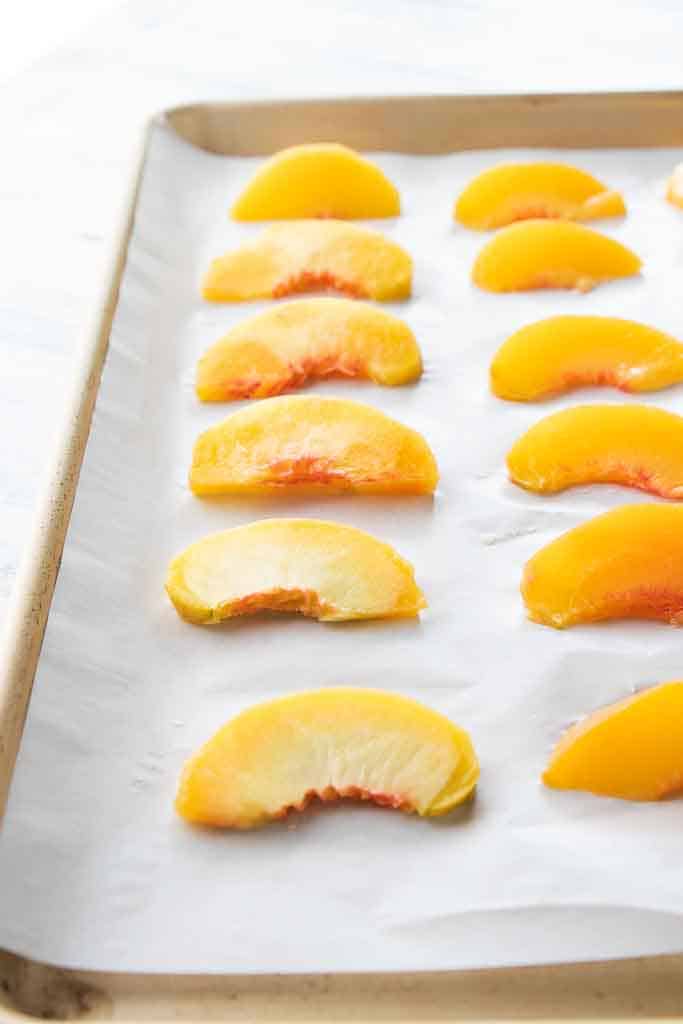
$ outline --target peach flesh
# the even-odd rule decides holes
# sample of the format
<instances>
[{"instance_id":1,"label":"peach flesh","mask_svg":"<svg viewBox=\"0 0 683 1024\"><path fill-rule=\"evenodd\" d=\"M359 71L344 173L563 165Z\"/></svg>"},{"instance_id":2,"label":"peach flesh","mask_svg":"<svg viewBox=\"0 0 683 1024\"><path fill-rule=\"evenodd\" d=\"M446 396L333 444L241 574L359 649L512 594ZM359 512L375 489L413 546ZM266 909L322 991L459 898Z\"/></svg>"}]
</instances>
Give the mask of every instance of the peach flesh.
<instances>
[{"instance_id":1,"label":"peach flesh","mask_svg":"<svg viewBox=\"0 0 683 1024\"><path fill-rule=\"evenodd\" d=\"M390 794L375 792L355 786L350 786L340 790L329 786L321 790L312 790L307 792L301 801L289 805L272 815L276 819L284 819L294 812L301 812L317 800L323 803L333 803L345 800L369 802L379 806L411 813L416 810L407 798L399 794Z\"/></svg>"},{"instance_id":2,"label":"peach flesh","mask_svg":"<svg viewBox=\"0 0 683 1024\"><path fill-rule=\"evenodd\" d=\"M346 280L335 274L328 272L315 273L307 271L302 271L283 280L274 286L272 294L273 299L278 299L293 295L327 291L341 294L356 299L370 298L368 292L357 282Z\"/></svg>"},{"instance_id":3,"label":"peach flesh","mask_svg":"<svg viewBox=\"0 0 683 1024\"><path fill-rule=\"evenodd\" d=\"M594 711L567 729L555 746L541 780L551 788L562 790L579 790L597 795L636 801L655 801L680 793L683 781L683 682L672 681L647 688Z\"/></svg>"},{"instance_id":4,"label":"peach flesh","mask_svg":"<svg viewBox=\"0 0 683 1024\"><path fill-rule=\"evenodd\" d=\"M517 440L506 456L511 482L536 493L554 494L571 487L593 484L615 484L633 487L669 499L683 498L683 417L654 406L639 404L592 404L574 406L542 418Z\"/></svg>"},{"instance_id":5,"label":"peach flesh","mask_svg":"<svg viewBox=\"0 0 683 1024\"><path fill-rule=\"evenodd\" d=\"M582 524L557 538L536 553L525 566L521 586L522 594L530 620L559 629L576 625L615 619L638 619L662 621L677 626L683 624L683 507L671 504L636 504L617 507Z\"/></svg>"},{"instance_id":6,"label":"peach flesh","mask_svg":"<svg viewBox=\"0 0 683 1024\"><path fill-rule=\"evenodd\" d=\"M613 317L567 315L551 317L525 325L508 337L495 354L490 367L490 388L498 397L514 401L537 401L585 386L613 386L630 394L667 388L683 379L683 345L669 334L642 323Z\"/></svg>"}]
</instances>

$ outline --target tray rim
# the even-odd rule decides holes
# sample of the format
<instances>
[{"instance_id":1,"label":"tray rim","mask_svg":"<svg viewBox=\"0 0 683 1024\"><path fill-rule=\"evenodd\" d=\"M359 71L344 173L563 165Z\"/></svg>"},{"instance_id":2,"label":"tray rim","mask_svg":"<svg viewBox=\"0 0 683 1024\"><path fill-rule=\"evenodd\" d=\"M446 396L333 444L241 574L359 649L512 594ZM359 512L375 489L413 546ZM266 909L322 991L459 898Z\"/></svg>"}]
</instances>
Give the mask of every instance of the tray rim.
<instances>
[{"instance_id":1,"label":"tray rim","mask_svg":"<svg viewBox=\"0 0 683 1024\"><path fill-rule=\"evenodd\" d=\"M151 131L162 124L195 146L197 137L188 137L188 125L201 116L271 116L284 111L302 116L317 112L380 112L424 105L447 112L511 109L532 119L541 111L587 111L606 104L632 113L635 106L658 106L683 112L683 90L652 90L610 92L433 94L241 100L194 102L165 109L148 119L133 146L132 171L101 289L86 327L74 367L73 378L48 469L33 516L33 524L8 607L0 649L0 829L30 697L91 422L128 250ZM56 968L0 949L0 1020L25 1021L46 1013L60 1021L84 1015L103 1021L111 1016L112 1000L101 988L102 979L128 979L144 989L151 1012L135 1019L161 1019L154 1011L166 983L165 995L173 997L173 988L189 976L93 972ZM296 990L313 977L325 986L323 975L289 975L290 992L282 991L278 1003L284 1014L273 1016L273 995L264 997L259 1015L248 1019L295 1020L291 1011L305 1009L302 1017L310 1017ZM611 965L670 963L678 974L683 968L683 955L584 964L556 965L516 969L517 973L542 972L551 984L553 976L587 967L609 970ZM375 1011L384 990L398 979L428 979L429 972L399 972L388 975L366 974L364 979L377 979L377 989L365 1008L368 1020L377 1019ZM497 968L473 972L438 972L456 981L467 974L490 975L499 979L514 969ZM642 146L683 145L683 120L681 116L677 142L646 143ZM274 977L254 974L247 979L252 989ZM216 976L201 975L208 993L216 984ZM443 150L495 147L448 144ZM351 983L354 976L341 974L327 977ZM615 145L639 145L631 138ZM186 1019L200 1020L199 1009ZM121 1007L126 1005L125 992L119 998ZM358 1020L358 1007L353 1008L353 1019ZM633 1019L625 1015L612 1021ZM582 148L572 141L567 146Z\"/></svg>"},{"instance_id":2,"label":"tray rim","mask_svg":"<svg viewBox=\"0 0 683 1024\"><path fill-rule=\"evenodd\" d=\"M551 114L554 120L560 114L574 116L594 111L597 105L630 115L639 104L646 105L649 112L656 107L679 108L683 101L683 90L666 90L653 89L629 91L577 91L552 93L530 92L504 94L498 93L440 93L320 97L298 96L279 99L259 98L249 100L199 101L174 106L158 113L151 121L164 123L186 141L212 152L222 152L234 155L265 155L273 151L273 146L257 146L248 151L235 146L237 139L233 137L229 148L215 149L198 141L195 122L203 116L216 114L256 118L275 113L309 117L317 111L325 117L330 112L351 114L351 122L344 127L357 133L360 127L354 112L365 114L427 105L431 113L473 115L479 123L482 107L491 113L503 107L516 114L514 135L520 132L520 118L535 122L541 112ZM499 119L490 145L445 144L440 148L415 150L413 132L410 145L404 152L446 152L474 148L495 149L504 146L524 146L523 142L501 142L497 134L502 127ZM546 142L550 148L596 148L592 125L584 125L582 131L575 132L575 138L592 141ZM641 141L629 133L616 145L632 147L674 144ZM370 150L380 148L364 141L349 145L363 145ZM318 136L321 140L331 135L325 127ZM568 128L566 124L560 128L566 140ZM682 127L676 144L683 145ZM287 134L291 133L293 125L287 124ZM646 135L653 126L645 125ZM609 148L609 142L602 142L603 147Z\"/></svg>"}]
</instances>

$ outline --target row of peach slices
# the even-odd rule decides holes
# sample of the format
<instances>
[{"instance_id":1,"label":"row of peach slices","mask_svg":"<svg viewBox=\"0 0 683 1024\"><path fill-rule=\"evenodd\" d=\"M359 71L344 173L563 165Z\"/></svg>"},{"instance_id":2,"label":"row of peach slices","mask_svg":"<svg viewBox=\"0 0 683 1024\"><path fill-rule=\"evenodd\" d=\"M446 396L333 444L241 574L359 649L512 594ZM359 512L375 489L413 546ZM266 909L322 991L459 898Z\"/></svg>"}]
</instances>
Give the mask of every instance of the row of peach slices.
<instances>
[{"instance_id":1,"label":"row of peach slices","mask_svg":"<svg viewBox=\"0 0 683 1024\"><path fill-rule=\"evenodd\" d=\"M225 724L184 766L175 807L187 821L206 826L248 830L306 807L311 800L359 799L425 816L444 815L473 795L479 776L479 763L468 734L442 715L413 700L383 691L349 688L334 688L283 697L251 707ZM542 777L546 785L560 789L581 789L601 795L641 801L657 800L680 789L683 740L683 682L675 681L646 689L589 716L566 732L553 752Z\"/></svg>"},{"instance_id":2,"label":"row of peach slices","mask_svg":"<svg viewBox=\"0 0 683 1024\"><path fill-rule=\"evenodd\" d=\"M536 554L524 568L521 591L531 620L558 628L611 619L639 618L683 624L683 547L676 535L683 527L683 507L646 505L623 506L596 518L563 535ZM683 499L683 417L652 406L591 404L571 407L542 418L515 443L506 457L511 482L539 494L553 494L574 486L599 483L626 485L666 499ZM494 357L489 374L494 394L507 400L534 401L585 385L614 385L629 393L656 390L683 380L683 345L668 335L639 323L605 317L553 317L521 329L504 343Z\"/></svg>"},{"instance_id":3,"label":"row of peach slices","mask_svg":"<svg viewBox=\"0 0 683 1024\"><path fill-rule=\"evenodd\" d=\"M581 525L540 550L525 566L521 589L530 619L557 628L609 619L644 618L683 624L683 509L655 505L621 507ZM546 417L530 429L508 452L507 465L511 481L537 493L553 493L585 483L618 483L668 498L683 498L683 418L649 406L590 405L574 407ZM613 385L631 393L655 390L683 380L683 346L670 336L636 323L601 317L554 317L519 330L498 350L490 369L491 391L507 400L534 401L589 385ZM683 682L672 682L650 688L592 713L565 732L542 776L545 785L634 800L655 800L680 791L683 772ZM594 244L596 271L578 279L574 245L585 245L576 232L561 237L568 261L554 251L548 273L516 246L533 225L521 225L506 232L480 254L472 275L477 285L497 291L517 290L521 278L533 286L590 288L610 276L629 276L639 268L629 269L630 252ZM541 202L537 210L524 209L513 184L521 184L525 169L509 166L484 173L467 189L456 206L456 218L471 228L491 228L523 217L562 216L580 220L626 212L620 196L605 190L587 196L583 205L562 213ZM680 164L669 181L666 198L683 208L683 168ZM542 196L543 169L540 164L526 180L535 183L537 196ZM507 204L495 205L503 181L511 185ZM572 168L558 169L556 181L575 175ZM524 270L511 266L513 257L526 259ZM549 241L560 240L559 227ZM542 227L532 227L540 240Z\"/></svg>"},{"instance_id":4,"label":"row of peach slices","mask_svg":"<svg viewBox=\"0 0 683 1024\"><path fill-rule=\"evenodd\" d=\"M270 226L261 236L212 262L203 284L203 296L210 301L237 302L265 298L278 298L325 287L353 297L385 301L404 299L412 293L412 259L402 248L379 233L347 223L348 219L397 217L401 210L397 188L375 164L337 143L294 146L275 155L261 167L233 206L232 217L242 221L285 220L291 222ZM625 215L626 209L621 196L581 169L554 162L500 165L478 175L461 194L454 208L454 218L466 227L481 230L504 227L480 252L472 269L472 281L483 290L501 292L553 287L587 291L606 281L638 274L642 261L625 246L576 222ZM672 174L666 195L672 203L683 206L683 165Z\"/></svg>"},{"instance_id":5,"label":"row of peach slices","mask_svg":"<svg viewBox=\"0 0 683 1024\"><path fill-rule=\"evenodd\" d=\"M408 325L367 304L329 298L285 304L238 325L206 353L198 367L196 391L203 402L268 397L203 434L195 445L188 483L195 494L282 494L286 492L430 494L438 481L437 463L422 436L361 403L318 398L271 398L317 377L363 377L388 386L411 383L422 375L421 352ZM444 813L473 793L480 770L468 735L441 715L399 696L356 688L300 694L251 708L224 726L185 766L176 801L178 813L195 824L249 829L314 799L362 798L423 815ZM323 521L269 519L203 539L172 561L166 588L179 614L192 623L205 624L265 609L300 613L325 621L414 616L427 604L409 565L389 546L359 530ZM398 299L411 294L412 263L404 251L378 234L345 224L305 222L271 230L257 243L215 262L203 286L204 297L223 302L329 288L357 298ZM392 216L399 212L398 194L377 168L342 147L298 147L273 159L260 171L232 211L238 219Z\"/></svg>"},{"instance_id":6,"label":"row of peach slices","mask_svg":"<svg viewBox=\"0 0 683 1024\"><path fill-rule=\"evenodd\" d=\"M387 694L353 690L302 695L255 708L228 724L191 762L184 774L176 806L191 821L245 828L304 805L312 797L354 796L426 814L444 813L472 793L478 776L477 760L466 733L421 706ZM394 550L360 531L324 522L269 520L211 537L194 545L171 563L166 589L181 616L203 625L265 608L301 612L325 621L415 615L426 603L409 566ZM290 487L328 493L433 493L438 477L434 456L419 434L359 403L302 398L273 400L236 414L197 440L189 482L196 494L278 494ZM289 304L238 325L200 361L196 392L205 402L268 396L302 384L307 378L333 375L362 376L388 386L412 382L422 373L419 347L406 324L372 307L331 298ZM398 298L410 294L410 257L378 235L341 224L306 223L270 231L262 242L214 264L203 290L207 298L232 301L330 286L357 297ZM341 146L299 147L274 157L256 177L232 211L238 219L332 216L391 216L398 213L398 194L377 168ZM490 227L534 213L583 219L624 212L620 198L575 169L536 164L519 178L519 168L501 168L480 177L461 198L455 214L472 227ZM596 380L644 390L672 382L680 362L680 345L668 338L673 367L662 366L661 334L635 324L637 339L623 322L604 320L599 326L604 351L597 367L573 346L557 345L557 333L537 325L537 344L556 347L555 357L541 361L550 379L535 384L538 394ZM524 473L524 456L536 466L535 448L548 442L541 436L522 439L509 456L511 477L522 485L548 491L589 479L614 479L590 473L577 450L573 477L540 481ZM533 389L527 358L507 360L504 345L492 369L492 386L503 398L539 397L533 394L504 393L506 366L513 379L507 390ZM344 753L354 749L354 731L371 727L393 758L356 766ZM605 278L579 249L576 279L560 280L545 270L535 283L585 287ZM326 756L316 760L292 742L306 721ZM282 575L292 548L299 552L297 590ZM563 424L570 450L585 423ZM256 767L236 785L235 768L246 760ZM624 348L630 345L632 375L624 380ZM529 205L545 189L549 202L542 211ZM301 778L301 759L317 766L310 779ZM484 287L502 291L493 278L474 273ZM642 477L624 472L620 481L642 486ZM485 224L480 215L492 198L496 207ZM523 331L507 342L508 349L524 344ZM571 225L564 225L563 246L571 248ZM273 746L270 738L272 730L288 741ZM552 785L564 784L549 770L545 778ZM423 764L420 773L403 771L406 765ZM606 252L603 246L594 253L599 264Z\"/></svg>"}]
</instances>

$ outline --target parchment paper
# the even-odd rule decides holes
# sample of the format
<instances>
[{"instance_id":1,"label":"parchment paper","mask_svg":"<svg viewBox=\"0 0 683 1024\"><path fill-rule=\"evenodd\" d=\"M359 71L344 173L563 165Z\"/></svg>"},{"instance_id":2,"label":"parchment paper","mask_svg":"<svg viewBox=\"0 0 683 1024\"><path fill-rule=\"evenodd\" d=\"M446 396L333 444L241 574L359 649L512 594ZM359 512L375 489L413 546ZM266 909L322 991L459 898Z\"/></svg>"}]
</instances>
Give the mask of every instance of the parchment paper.
<instances>
[{"instance_id":1,"label":"parchment paper","mask_svg":"<svg viewBox=\"0 0 683 1024\"><path fill-rule=\"evenodd\" d=\"M516 490L506 479L503 456L521 432L547 412L575 402L631 400L612 391L586 392L537 406L496 401L488 392L488 361L504 338L524 323L562 312L614 314L644 320L682 336L683 216L663 200L664 179L681 154L673 151L547 153L582 165L627 195L629 217L596 225L635 248L646 264L642 278L604 286L587 295L553 291L503 296L485 295L468 283L472 259L489 237L453 226L451 203L474 172L506 158L534 158L530 152L473 153L443 157L376 156L403 193L404 215L376 225L408 248L415 259L414 299L392 308L412 325L423 348L426 370L418 386L391 390L346 381L314 386L315 392L364 399L425 433L443 474L436 499L197 500L184 483L196 434L239 406L202 406L192 394L195 361L228 327L266 305L211 306L200 299L197 285L210 259L261 229L229 222L226 208L259 161L226 159L194 150L159 124L154 133L108 358L0 846L0 946L69 967L184 972L264 972L449 968L601 958L683 950L682 804L640 805L542 789L538 776L560 731L580 716L645 684L683 676L683 632L658 624L599 625L558 632L527 622L518 590L522 564L547 541L590 516L620 503L654 499L604 485L545 499ZM470 729L482 762L477 801L448 818L431 822L368 806L324 807L248 835L192 830L173 815L172 803L183 760L239 709L278 694L339 684L380 687L417 697ZM210 630L182 623L162 592L167 563L183 546L209 532L272 515L317 516L359 526L391 543L412 562L431 606L418 622L329 625L292 617L241 620ZM644 399L683 413L683 392L677 387Z\"/></svg>"}]
</instances>

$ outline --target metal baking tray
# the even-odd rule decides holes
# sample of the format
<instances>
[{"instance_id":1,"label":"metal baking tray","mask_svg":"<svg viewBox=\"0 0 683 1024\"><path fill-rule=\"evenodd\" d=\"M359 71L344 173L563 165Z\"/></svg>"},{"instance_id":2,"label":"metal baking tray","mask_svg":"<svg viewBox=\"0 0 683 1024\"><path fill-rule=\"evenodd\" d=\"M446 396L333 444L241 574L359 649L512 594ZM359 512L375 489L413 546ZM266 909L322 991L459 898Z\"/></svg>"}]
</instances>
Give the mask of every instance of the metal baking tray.
<instances>
[{"instance_id":1,"label":"metal baking tray","mask_svg":"<svg viewBox=\"0 0 683 1024\"><path fill-rule=\"evenodd\" d=\"M683 955L602 963L458 972L345 975L170 976L62 970L0 951L0 1020L58 1019L305 1021L323 1019L339 1021L562 1019L683 1019ZM562 148L683 146L683 92L500 96L447 96L193 104L158 115L187 142L216 154L265 155L289 145L333 138L360 150L386 150L422 154L508 147L555 147ZM45 489L36 514L34 529L17 583L0 654L0 823L19 745L104 362L134 215L149 131L136 158L132 186L105 287L86 335Z\"/></svg>"}]
</instances>

